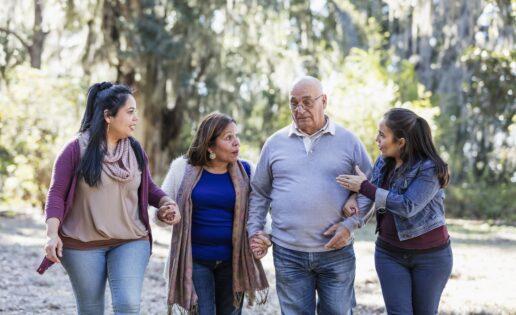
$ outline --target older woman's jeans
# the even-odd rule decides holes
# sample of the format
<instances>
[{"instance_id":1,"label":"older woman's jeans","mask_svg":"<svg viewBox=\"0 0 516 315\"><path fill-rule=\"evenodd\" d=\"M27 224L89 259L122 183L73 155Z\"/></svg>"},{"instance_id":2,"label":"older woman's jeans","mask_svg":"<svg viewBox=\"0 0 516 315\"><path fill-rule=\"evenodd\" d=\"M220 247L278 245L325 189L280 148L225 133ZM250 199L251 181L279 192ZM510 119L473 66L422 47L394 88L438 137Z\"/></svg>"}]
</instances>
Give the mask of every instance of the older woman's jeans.
<instances>
[{"instance_id":1,"label":"older woman's jeans","mask_svg":"<svg viewBox=\"0 0 516 315\"><path fill-rule=\"evenodd\" d=\"M192 276L195 290L198 297L198 311L199 315L240 315L242 310L242 302L239 308L235 308L233 304L232 265L232 261L210 261L193 259L193 272Z\"/></svg>"},{"instance_id":2,"label":"older woman's jeans","mask_svg":"<svg viewBox=\"0 0 516 315\"><path fill-rule=\"evenodd\" d=\"M414 254L408 254L396 253L385 249L376 245L375 256L375 266L380 280L383 296L388 314L415 314L420 315L433 314L437 314L440 298L446 284L451 273L453 262L451 246L431 252Z\"/></svg>"},{"instance_id":3,"label":"older woman's jeans","mask_svg":"<svg viewBox=\"0 0 516 315\"><path fill-rule=\"evenodd\" d=\"M337 250L322 252L303 252L292 250L273 244L273 255L276 274L276 286L282 315L314 315L317 307L317 315L341 315L352 314L352 309L355 305L354 287L355 269L355 256L352 244ZM319 300L316 307L316 291Z\"/></svg>"},{"instance_id":4,"label":"older woman's jeans","mask_svg":"<svg viewBox=\"0 0 516 315\"><path fill-rule=\"evenodd\" d=\"M134 314L139 314L141 292L145 270L149 260L150 252L150 244L148 240L135 240L116 246L85 250L63 249L62 263L70 278L76 300L78 315L104 315L104 298L107 279L110 283L113 311L115 315Z\"/></svg>"}]
</instances>

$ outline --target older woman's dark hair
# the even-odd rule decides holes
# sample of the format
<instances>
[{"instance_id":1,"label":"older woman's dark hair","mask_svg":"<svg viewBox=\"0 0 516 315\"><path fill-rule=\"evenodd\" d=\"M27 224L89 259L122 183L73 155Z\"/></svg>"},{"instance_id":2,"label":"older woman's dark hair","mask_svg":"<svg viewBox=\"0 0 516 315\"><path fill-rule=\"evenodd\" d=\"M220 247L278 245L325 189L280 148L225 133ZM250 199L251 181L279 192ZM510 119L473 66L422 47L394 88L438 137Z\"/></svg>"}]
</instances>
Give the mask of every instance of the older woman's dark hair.
<instances>
[{"instance_id":1,"label":"older woman's dark hair","mask_svg":"<svg viewBox=\"0 0 516 315\"><path fill-rule=\"evenodd\" d=\"M209 155L208 148L214 145L217 137L219 136L230 123L237 123L234 119L225 114L215 112L206 116L201 122L195 135L192 143L188 150L187 155L188 163L194 166L206 166L209 160Z\"/></svg>"},{"instance_id":2,"label":"older woman's dark hair","mask_svg":"<svg viewBox=\"0 0 516 315\"><path fill-rule=\"evenodd\" d=\"M77 172L78 176L83 177L89 186L96 186L101 182L102 164L107 149L106 140L107 123L104 118L104 111L107 110L109 116L116 116L120 108L124 106L129 96L132 95L132 90L128 86L113 84L109 82L95 83L88 89L87 102L85 111L82 120L79 132L89 132L89 141L85 151L81 158ZM143 170L144 164L143 150L139 144L134 138L129 137L131 144L136 156L140 170Z\"/></svg>"},{"instance_id":3,"label":"older woman's dark hair","mask_svg":"<svg viewBox=\"0 0 516 315\"><path fill-rule=\"evenodd\" d=\"M437 151L432 140L431 130L429 125L425 119L419 116L410 110L402 108L391 108L384 116L386 126L393 132L394 140L405 139L405 145L401 148L400 157L403 162L403 167L407 168L414 164L416 161L429 159L433 161L435 166L437 176L441 187L446 187L449 181L448 165L442 160ZM395 162L393 159L387 159L386 167L385 171L389 172L394 168Z\"/></svg>"}]
</instances>

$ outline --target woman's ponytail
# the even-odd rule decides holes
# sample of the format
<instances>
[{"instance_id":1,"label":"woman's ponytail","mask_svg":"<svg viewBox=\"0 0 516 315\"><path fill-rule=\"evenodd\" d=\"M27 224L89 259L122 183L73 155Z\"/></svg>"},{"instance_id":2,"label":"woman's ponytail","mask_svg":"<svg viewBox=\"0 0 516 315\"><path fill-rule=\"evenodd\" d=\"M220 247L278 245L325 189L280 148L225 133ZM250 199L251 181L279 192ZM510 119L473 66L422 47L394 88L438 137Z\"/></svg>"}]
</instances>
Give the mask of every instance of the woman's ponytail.
<instances>
[{"instance_id":1,"label":"woman's ponytail","mask_svg":"<svg viewBox=\"0 0 516 315\"><path fill-rule=\"evenodd\" d=\"M101 84L96 83L91 86L88 90L87 97L86 108L84 113L79 131L79 132L83 132L87 130L90 126L90 125L94 111L94 107L97 94L99 90L99 85Z\"/></svg>"},{"instance_id":2,"label":"woman's ponytail","mask_svg":"<svg viewBox=\"0 0 516 315\"><path fill-rule=\"evenodd\" d=\"M114 85L110 82L103 82L94 84L88 89L87 98L86 108L84 113L79 132L83 132L87 130L91 125L91 123L98 94L103 91L112 87Z\"/></svg>"},{"instance_id":3,"label":"woman's ponytail","mask_svg":"<svg viewBox=\"0 0 516 315\"><path fill-rule=\"evenodd\" d=\"M423 117L417 116L416 124L419 129L420 149L419 147L420 152L423 152L425 157L430 159L434 162L438 179L440 184L443 188L447 186L449 182L449 172L447 163L445 163L439 155L437 150L432 140L431 129L428 123Z\"/></svg>"}]
</instances>

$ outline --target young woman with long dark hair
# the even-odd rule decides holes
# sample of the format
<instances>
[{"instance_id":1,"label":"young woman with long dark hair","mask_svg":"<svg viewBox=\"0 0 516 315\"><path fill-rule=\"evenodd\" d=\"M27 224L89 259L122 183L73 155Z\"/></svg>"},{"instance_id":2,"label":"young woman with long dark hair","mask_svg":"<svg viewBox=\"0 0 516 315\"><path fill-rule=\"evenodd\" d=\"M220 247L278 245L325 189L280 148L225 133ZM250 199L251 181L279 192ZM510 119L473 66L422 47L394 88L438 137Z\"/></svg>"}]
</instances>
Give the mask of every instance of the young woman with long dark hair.
<instances>
[{"instance_id":1,"label":"young woman with long dark hair","mask_svg":"<svg viewBox=\"0 0 516 315\"><path fill-rule=\"evenodd\" d=\"M346 189L358 192L375 201L378 237L376 243L375 264L388 314L437 314L441 295L451 273L453 260L448 231L445 223L444 194L443 189L448 185L449 177L447 164L440 157L432 141L431 130L426 120L408 109L394 108L386 113L379 125L379 130L376 141L382 154L377 160L370 180L356 167L357 175L340 175L336 180ZM345 207L350 215L356 207L351 200Z\"/></svg>"},{"instance_id":2,"label":"young woman with long dark hair","mask_svg":"<svg viewBox=\"0 0 516 315\"><path fill-rule=\"evenodd\" d=\"M158 218L170 226L180 221L177 205L151 179L147 158L140 144L131 136L138 122L137 106L130 87L103 82L92 85L88 90L87 105L77 137L67 144L56 159L45 209L47 231L46 256L37 272L42 273L53 263L62 263L70 279L76 300L78 314L103 314L106 280L110 284L114 314L139 314L141 291L144 273L150 256L152 238L147 209L149 204L159 208Z\"/></svg>"}]
</instances>

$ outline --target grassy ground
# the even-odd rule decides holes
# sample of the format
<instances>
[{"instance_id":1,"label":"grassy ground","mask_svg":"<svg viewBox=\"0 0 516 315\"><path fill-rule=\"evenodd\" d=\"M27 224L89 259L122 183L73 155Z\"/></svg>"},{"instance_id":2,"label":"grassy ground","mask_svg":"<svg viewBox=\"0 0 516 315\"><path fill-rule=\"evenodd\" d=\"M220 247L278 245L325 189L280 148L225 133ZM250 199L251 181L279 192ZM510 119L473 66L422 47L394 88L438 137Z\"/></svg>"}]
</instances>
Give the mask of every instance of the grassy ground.
<instances>
[{"instance_id":1,"label":"grassy ground","mask_svg":"<svg viewBox=\"0 0 516 315\"><path fill-rule=\"evenodd\" d=\"M516 260L516 228L509 226L494 226L479 221L449 220L449 225L454 255L454 265L452 275L443 294L440 310L440 314L516 314L516 274L513 267ZM61 266L54 266L43 276L38 275L35 271L43 255L44 231L43 219L40 215L28 214L9 215L2 211L0 218L0 314L75 314L75 304L69 281ZM369 225L358 233L355 245L357 260L356 288L358 305L354 314L382 314L384 311L380 288L374 268L373 256L374 244L373 223ZM155 230L157 243L146 274L142 299L142 314L165 314L165 283L161 276L169 236L167 232ZM263 261L272 286L268 304L264 306L244 310L245 315L270 314L280 314L274 287L274 270L270 253ZM106 309L110 311L109 291L107 292Z\"/></svg>"}]
</instances>

